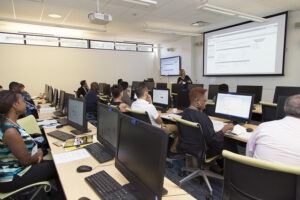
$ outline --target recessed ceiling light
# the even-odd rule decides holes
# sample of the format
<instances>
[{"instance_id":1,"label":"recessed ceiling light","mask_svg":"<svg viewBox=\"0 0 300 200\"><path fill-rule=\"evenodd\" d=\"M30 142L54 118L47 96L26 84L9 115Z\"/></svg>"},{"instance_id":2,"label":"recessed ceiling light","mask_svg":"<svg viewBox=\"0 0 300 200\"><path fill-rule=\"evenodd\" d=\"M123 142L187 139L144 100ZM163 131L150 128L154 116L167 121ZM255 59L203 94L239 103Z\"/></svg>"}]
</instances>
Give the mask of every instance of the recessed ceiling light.
<instances>
[{"instance_id":1,"label":"recessed ceiling light","mask_svg":"<svg viewBox=\"0 0 300 200\"><path fill-rule=\"evenodd\" d=\"M55 14L49 14L48 16L52 18L56 18L57 19L63 17L61 15Z\"/></svg>"}]
</instances>

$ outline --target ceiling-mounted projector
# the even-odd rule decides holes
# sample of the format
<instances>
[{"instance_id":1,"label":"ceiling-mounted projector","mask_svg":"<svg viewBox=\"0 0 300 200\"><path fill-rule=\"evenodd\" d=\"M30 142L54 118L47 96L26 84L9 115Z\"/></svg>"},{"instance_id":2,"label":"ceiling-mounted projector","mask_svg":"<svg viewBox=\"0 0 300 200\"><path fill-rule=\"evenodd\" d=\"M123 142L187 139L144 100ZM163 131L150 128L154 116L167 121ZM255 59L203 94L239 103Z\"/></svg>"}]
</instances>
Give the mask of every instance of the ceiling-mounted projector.
<instances>
[{"instance_id":1,"label":"ceiling-mounted projector","mask_svg":"<svg viewBox=\"0 0 300 200\"><path fill-rule=\"evenodd\" d=\"M94 12L96 13L92 13L88 14L88 18L91 23L97 24L104 25L110 22L111 20L112 22L112 16L108 14L98 13L100 12Z\"/></svg>"}]
</instances>

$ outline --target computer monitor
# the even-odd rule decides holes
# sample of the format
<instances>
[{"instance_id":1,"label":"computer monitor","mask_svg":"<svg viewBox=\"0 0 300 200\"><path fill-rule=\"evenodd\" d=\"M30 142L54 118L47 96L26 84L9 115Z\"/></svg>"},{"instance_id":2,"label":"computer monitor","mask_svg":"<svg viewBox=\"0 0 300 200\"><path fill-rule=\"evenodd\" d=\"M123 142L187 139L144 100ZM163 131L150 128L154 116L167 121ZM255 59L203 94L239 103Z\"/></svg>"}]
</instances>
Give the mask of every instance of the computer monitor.
<instances>
[{"instance_id":1,"label":"computer monitor","mask_svg":"<svg viewBox=\"0 0 300 200\"><path fill-rule=\"evenodd\" d=\"M58 89L54 89L53 98L51 104L52 106L56 107L56 106L58 102Z\"/></svg>"},{"instance_id":2,"label":"computer monitor","mask_svg":"<svg viewBox=\"0 0 300 200\"><path fill-rule=\"evenodd\" d=\"M46 100L50 103L52 103L53 99L53 90L52 86L49 86L48 89L47 97Z\"/></svg>"},{"instance_id":3,"label":"computer monitor","mask_svg":"<svg viewBox=\"0 0 300 200\"><path fill-rule=\"evenodd\" d=\"M132 90L136 90L138 86L142 83L144 82L138 81L132 81L131 91Z\"/></svg>"},{"instance_id":4,"label":"computer monitor","mask_svg":"<svg viewBox=\"0 0 300 200\"><path fill-rule=\"evenodd\" d=\"M103 94L107 96L111 96L111 91L110 84L104 84L103 87Z\"/></svg>"},{"instance_id":5,"label":"computer monitor","mask_svg":"<svg viewBox=\"0 0 300 200\"><path fill-rule=\"evenodd\" d=\"M159 89L167 89L167 83L156 83L156 88Z\"/></svg>"},{"instance_id":6,"label":"computer monitor","mask_svg":"<svg viewBox=\"0 0 300 200\"><path fill-rule=\"evenodd\" d=\"M250 94L254 94L255 96L254 100L254 104L258 104L261 101L262 95L263 86L258 86L242 85L237 85L237 91L235 92L239 93Z\"/></svg>"},{"instance_id":7,"label":"computer monitor","mask_svg":"<svg viewBox=\"0 0 300 200\"><path fill-rule=\"evenodd\" d=\"M157 106L161 107L165 109L167 109L169 104L169 95L170 97L169 90L167 89L153 89L153 94L152 101L155 106Z\"/></svg>"},{"instance_id":8,"label":"computer monitor","mask_svg":"<svg viewBox=\"0 0 300 200\"><path fill-rule=\"evenodd\" d=\"M67 120L68 125L69 125L75 128L77 130L72 130L71 132L75 134L80 134L88 132L87 126L86 111L86 105L85 100L81 98L69 97L68 100L68 109Z\"/></svg>"},{"instance_id":9,"label":"computer monitor","mask_svg":"<svg viewBox=\"0 0 300 200\"><path fill-rule=\"evenodd\" d=\"M119 137L115 163L116 168L126 177L129 182L128 188L133 188L133 195L137 197L137 199L161 199L163 192L163 186L165 170L165 162L167 150L167 134L160 128L153 126L150 124L123 114L119 114Z\"/></svg>"},{"instance_id":10,"label":"computer monitor","mask_svg":"<svg viewBox=\"0 0 300 200\"><path fill-rule=\"evenodd\" d=\"M278 99L278 96L290 96L298 94L300 94L300 87L296 87L282 86L276 86L273 100L273 103L277 103Z\"/></svg>"},{"instance_id":11,"label":"computer monitor","mask_svg":"<svg viewBox=\"0 0 300 200\"><path fill-rule=\"evenodd\" d=\"M64 106L63 113L66 115L68 115L68 108L69 98L75 98L75 95L74 94L66 93L64 95Z\"/></svg>"},{"instance_id":12,"label":"computer monitor","mask_svg":"<svg viewBox=\"0 0 300 200\"><path fill-rule=\"evenodd\" d=\"M144 82L147 87L149 91L152 91L154 87L154 82Z\"/></svg>"},{"instance_id":13,"label":"computer monitor","mask_svg":"<svg viewBox=\"0 0 300 200\"><path fill-rule=\"evenodd\" d=\"M218 93L217 96L215 108L215 114L226 119L228 119L234 122L241 123L246 123L250 121L252 113L253 95L248 94L228 93Z\"/></svg>"},{"instance_id":14,"label":"computer monitor","mask_svg":"<svg viewBox=\"0 0 300 200\"><path fill-rule=\"evenodd\" d=\"M99 93L103 93L103 90L105 83L99 83Z\"/></svg>"},{"instance_id":15,"label":"computer monitor","mask_svg":"<svg viewBox=\"0 0 300 200\"><path fill-rule=\"evenodd\" d=\"M118 130L119 124L118 126L119 110L116 108L114 108L104 104L98 103L97 110L98 115L97 118L98 123L97 124L97 140L109 151L111 155L115 155L117 146L118 138Z\"/></svg>"},{"instance_id":16,"label":"computer monitor","mask_svg":"<svg viewBox=\"0 0 300 200\"><path fill-rule=\"evenodd\" d=\"M135 101L136 99L137 101L137 96L135 91L133 90L131 90L131 100Z\"/></svg>"},{"instance_id":17,"label":"computer monitor","mask_svg":"<svg viewBox=\"0 0 300 200\"><path fill-rule=\"evenodd\" d=\"M45 85L44 94L46 101L47 99L48 91L48 87L49 87L46 83Z\"/></svg>"},{"instance_id":18,"label":"computer monitor","mask_svg":"<svg viewBox=\"0 0 300 200\"><path fill-rule=\"evenodd\" d=\"M213 100L216 96L218 92L219 85L209 85L208 92L208 97L206 98Z\"/></svg>"},{"instance_id":19,"label":"computer monitor","mask_svg":"<svg viewBox=\"0 0 300 200\"><path fill-rule=\"evenodd\" d=\"M61 90L60 91L59 100L57 108L57 110L63 111L64 107L64 99L65 91Z\"/></svg>"}]
</instances>

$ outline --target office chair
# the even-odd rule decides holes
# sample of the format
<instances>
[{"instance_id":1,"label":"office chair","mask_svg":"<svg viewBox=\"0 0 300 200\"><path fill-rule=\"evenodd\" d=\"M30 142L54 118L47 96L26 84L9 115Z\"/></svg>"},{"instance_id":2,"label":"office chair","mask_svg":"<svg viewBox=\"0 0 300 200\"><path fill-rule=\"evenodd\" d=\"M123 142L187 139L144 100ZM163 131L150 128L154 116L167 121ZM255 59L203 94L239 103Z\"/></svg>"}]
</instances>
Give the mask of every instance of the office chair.
<instances>
[{"instance_id":1,"label":"office chair","mask_svg":"<svg viewBox=\"0 0 300 200\"><path fill-rule=\"evenodd\" d=\"M33 193L30 198L30 200L33 200L40 191L42 189L44 189L45 192L50 192L51 188L51 185L49 181L41 181L43 182L39 182L28 185L24 187L11 192L4 193L0 193L0 200L8 198L13 199L13 197L17 197L14 195L16 195L20 192L24 192L24 193L20 193L21 196L21 194L26 195L24 194L29 195L29 193ZM26 188L27 189L31 188L35 187L36 187L32 192L32 190L25 193Z\"/></svg>"},{"instance_id":2,"label":"office chair","mask_svg":"<svg viewBox=\"0 0 300 200\"><path fill-rule=\"evenodd\" d=\"M185 167L181 168L181 172L190 172L192 173L179 181L180 187L184 183L199 176L203 176L204 179L209 189L210 193L209 199L210 197L211 199L213 190L208 179L208 176L219 179L223 180L223 177L208 170L212 165L215 165L216 161L219 157L219 155L209 158L206 157L206 151L207 149L204 135L200 124L179 118L173 118L176 122L179 132L179 149L186 154L186 163ZM193 154L192 152L188 152L187 150L180 148L180 142L184 141L191 144L195 143L195 141L191 141L191 135L197 135L199 138L197 145L201 146L200 150L198 151L198 155Z\"/></svg>"},{"instance_id":3,"label":"office chair","mask_svg":"<svg viewBox=\"0 0 300 200\"><path fill-rule=\"evenodd\" d=\"M277 100L276 116L277 121L279 119L281 119L285 117L285 115L284 106L285 102L288 97L289 96L279 96Z\"/></svg>"},{"instance_id":4,"label":"office chair","mask_svg":"<svg viewBox=\"0 0 300 200\"><path fill-rule=\"evenodd\" d=\"M277 104L266 102L260 102L262 109L262 121L264 122L271 121L276 119L276 110Z\"/></svg>"},{"instance_id":5,"label":"office chair","mask_svg":"<svg viewBox=\"0 0 300 200\"><path fill-rule=\"evenodd\" d=\"M130 116L143 121L147 123L151 124L151 121L147 112L145 111L134 110L130 108L126 108L126 111L129 116L130 114Z\"/></svg>"},{"instance_id":6,"label":"office chair","mask_svg":"<svg viewBox=\"0 0 300 200\"><path fill-rule=\"evenodd\" d=\"M289 166L248 157L240 155L225 150L222 152L225 162L224 169L224 173L223 200L256 200L260 199L269 200L281 200L286 199L300 200L300 167Z\"/></svg>"}]
</instances>

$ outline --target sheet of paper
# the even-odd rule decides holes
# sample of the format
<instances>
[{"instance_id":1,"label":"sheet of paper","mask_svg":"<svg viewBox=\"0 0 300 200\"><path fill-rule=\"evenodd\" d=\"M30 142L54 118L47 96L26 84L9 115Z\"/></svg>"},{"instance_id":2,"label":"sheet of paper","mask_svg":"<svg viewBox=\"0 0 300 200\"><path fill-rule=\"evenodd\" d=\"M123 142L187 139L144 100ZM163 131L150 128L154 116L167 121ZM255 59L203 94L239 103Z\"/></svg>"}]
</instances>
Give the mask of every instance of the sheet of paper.
<instances>
[{"instance_id":1,"label":"sheet of paper","mask_svg":"<svg viewBox=\"0 0 300 200\"><path fill-rule=\"evenodd\" d=\"M78 150L73 151L57 154L53 155L54 160L56 164L58 164L70 162L77 160L78 160L90 157L91 155L84 149L80 149Z\"/></svg>"},{"instance_id":2,"label":"sheet of paper","mask_svg":"<svg viewBox=\"0 0 300 200\"><path fill-rule=\"evenodd\" d=\"M41 125L47 125L55 123L57 123L57 120L53 119L45 119L47 120L39 121L38 123L39 127Z\"/></svg>"},{"instance_id":3,"label":"sheet of paper","mask_svg":"<svg viewBox=\"0 0 300 200\"><path fill-rule=\"evenodd\" d=\"M49 113L53 113L55 111L55 107L49 107L45 108L40 108L40 113L42 114Z\"/></svg>"},{"instance_id":4,"label":"sheet of paper","mask_svg":"<svg viewBox=\"0 0 300 200\"><path fill-rule=\"evenodd\" d=\"M226 123L220 121L214 120L212 120L213 126L215 131L217 132L221 130L226 124Z\"/></svg>"}]
</instances>

